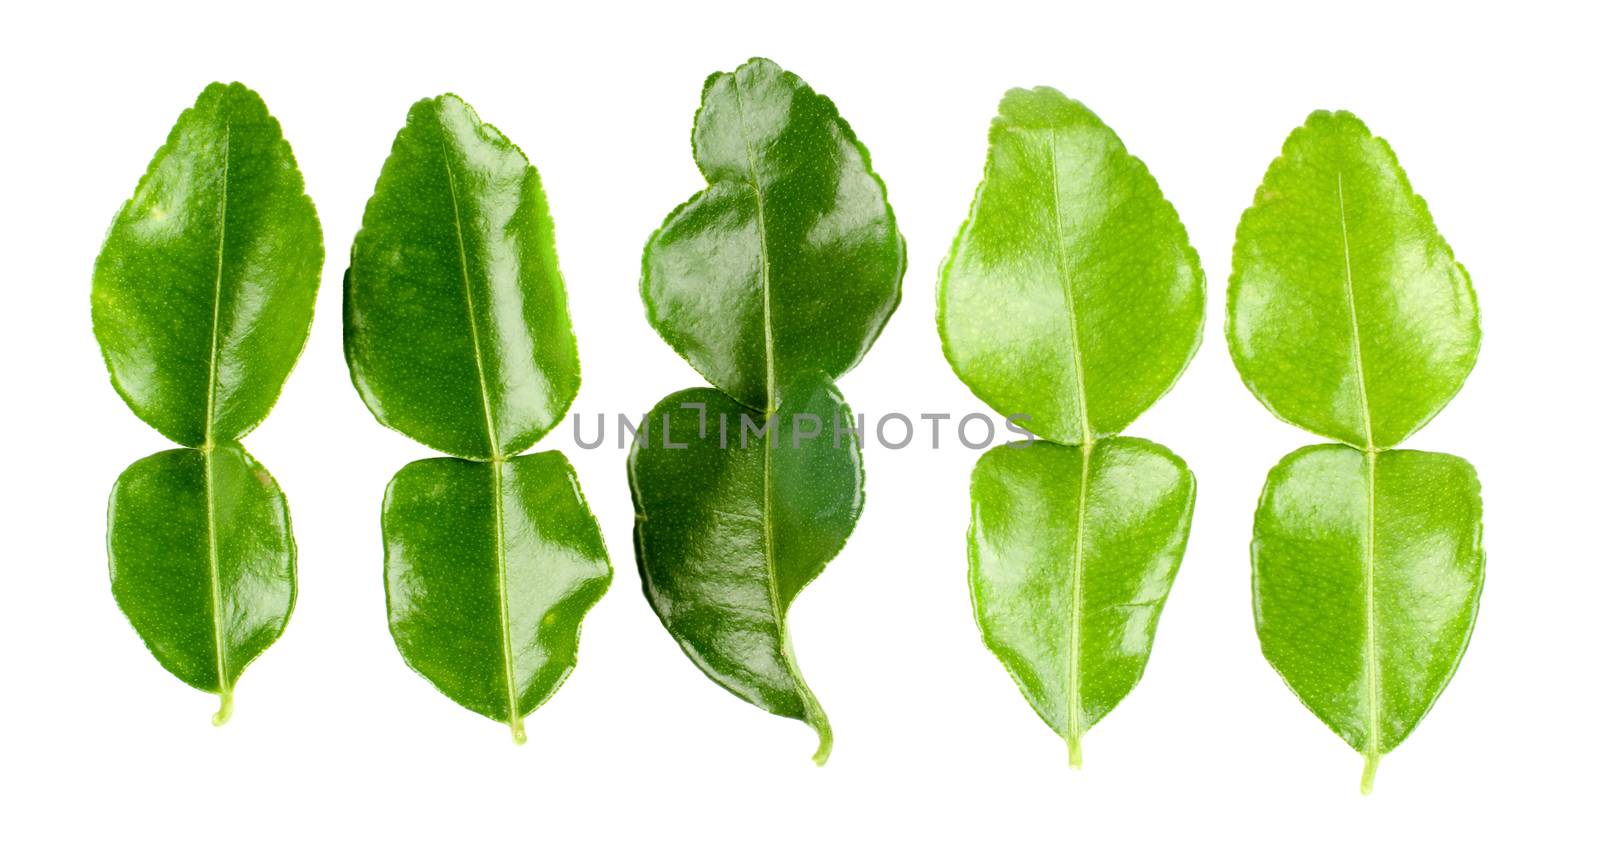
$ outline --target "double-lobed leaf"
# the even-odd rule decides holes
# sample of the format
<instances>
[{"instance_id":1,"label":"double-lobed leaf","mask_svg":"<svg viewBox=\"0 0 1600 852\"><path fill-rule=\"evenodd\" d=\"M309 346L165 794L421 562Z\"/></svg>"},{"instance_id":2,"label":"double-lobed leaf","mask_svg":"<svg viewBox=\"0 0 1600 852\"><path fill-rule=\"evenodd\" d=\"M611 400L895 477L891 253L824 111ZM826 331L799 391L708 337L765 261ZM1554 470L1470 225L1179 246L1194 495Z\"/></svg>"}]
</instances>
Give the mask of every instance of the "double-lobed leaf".
<instances>
[{"instance_id":1,"label":"double-lobed leaf","mask_svg":"<svg viewBox=\"0 0 1600 852\"><path fill-rule=\"evenodd\" d=\"M1147 169L1091 111L1053 88L1008 91L991 126L984 178L941 272L937 318L947 360L976 396L1046 439L996 447L980 458L971 481L972 521L968 537L969 582L979 629L1037 713L1067 742L1071 766L1081 765L1081 737L1133 689L1146 666L1159 617L1185 548L1196 484L1184 462L1158 444L1115 436L1173 385L1199 345L1204 306L1204 276L1184 228Z\"/></svg>"},{"instance_id":2,"label":"double-lobed leaf","mask_svg":"<svg viewBox=\"0 0 1600 852\"><path fill-rule=\"evenodd\" d=\"M366 405L381 422L438 451L480 461L508 457L529 448L561 420L576 394L580 377L577 352L554 246L554 230L540 178L521 150L456 96L449 94L416 102L394 141L354 243L345 291L345 347L352 378Z\"/></svg>"},{"instance_id":3,"label":"double-lobed leaf","mask_svg":"<svg viewBox=\"0 0 1600 852\"><path fill-rule=\"evenodd\" d=\"M550 697L574 668L581 619L609 585L611 571L603 540L566 457L557 451L517 457L559 422L578 391L579 367L548 207L537 173L520 150L459 98L448 95L416 102L392 145L355 240L345 288L345 348L353 382L378 421L455 458L426 459L404 467L391 481L384 502L385 571L391 632L405 662L455 702L510 726L515 742L524 742L523 718Z\"/></svg>"},{"instance_id":4,"label":"double-lobed leaf","mask_svg":"<svg viewBox=\"0 0 1600 852\"><path fill-rule=\"evenodd\" d=\"M258 94L239 84L210 84L181 116L114 220L95 264L91 301L94 330L114 386L137 416L186 449L159 453L133 464L116 482L108 516L108 544L114 596L158 661L186 683L221 696L218 725L230 715L234 686L245 666L279 637L295 598L295 552L284 498L269 474L236 443L268 414L307 339L324 256L320 226L289 146Z\"/></svg>"},{"instance_id":5,"label":"double-lobed leaf","mask_svg":"<svg viewBox=\"0 0 1600 852\"><path fill-rule=\"evenodd\" d=\"M1466 272L1456 260L1387 144L1350 113L1317 112L1291 133L1238 226L1228 298L1228 342L1245 385L1278 417L1349 446L1313 446L1291 453L1270 473L1257 510L1252 554L1255 620L1264 655L1304 704L1365 757L1362 792L1370 792L1379 759L1406 738L1441 694L1462 658L1474 621L1483 578L1482 511L1476 474L1465 460L1441 454L1388 450L1430 420L1458 391L1476 359L1480 336L1476 301Z\"/></svg>"},{"instance_id":6,"label":"double-lobed leaf","mask_svg":"<svg viewBox=\"0 0 1600 852\"><path fill-rule=\"evenodd\" d=\"M645 247L641 291L651 325L716 388L686 390L660 401L646 423L684 421L691 410L705 413L712 432L696 430L684 448L648 443L648 430L637 437L629 468L636 513L635 544L646 596L687 655L716 682L764 710L805 721L819 734L818 765L828 757L833 736L821 708L799 674L785 618L794 596L839 552L861 509L860 446L849 439L836 444L837 430L855 428L833 382L860 361L898 305L905 266L904 242L868 153L830 100L769 60L753 59L733 72L713 74L705 84L693 131L694 158L709 185L671 213ZM796 415L807 431L816 416L821 435L796 445L751 443L742 426L787 434ZM717 427L731 420L731 448Z\"/></svg>"},{"instance_id":7,"label":"double-lobed leaf","mask_svg":"<svg viewBox=\"0 0 1600 852\"><path fill-rule=\"evenodd\" d=\"M784 389L782 406L771 416L749 409L715 388L694 388L668 395L650 412L629 456L629 474L636 509L635 548L647 600L684 651L711 679L743 699L774 714L805 721L820 737L815 762L825 762L833 739L826 715L799 673L785 619L793 599L842 548L863 508L863 473L859 444L850 432L857 424L836 388L819 374L810 374Z\"/></svg>"},{"instance_id":8,"label":"double-lobed leaf","mask_svg":"<svg viewBox=\"0 0 1600 852\"><path fill-rule=\"evenodd\" d=\"M898 304L906 251L881 179L871 169L870 157L832 103L797 76L764 59L754 59L732 72L718 72L706 81L693 132L694 157L709 186L670 214L645 248L641 289L652 326L712 384L749 407L769 412L776 406L775 389L812 370L836 380L861 360Z\"/></svg>"},{"instance_id":9,"label":"double-lobed leaf","mask_svg":"<svg viewBox=\"0 0 1600 852\"><path fill-rule=\"evenodd\" d=\"M1051 88L1009 90L991 126L985 174L940 275L938 323L947 361L976 395L1003 415L1026 414L1031 432L1061 444L1078 444L1121 431L1173 386L1198 347L1204 311L1204 274L1184 227L1145 166L1093 112Z\"/></svg>"}]
</instances>

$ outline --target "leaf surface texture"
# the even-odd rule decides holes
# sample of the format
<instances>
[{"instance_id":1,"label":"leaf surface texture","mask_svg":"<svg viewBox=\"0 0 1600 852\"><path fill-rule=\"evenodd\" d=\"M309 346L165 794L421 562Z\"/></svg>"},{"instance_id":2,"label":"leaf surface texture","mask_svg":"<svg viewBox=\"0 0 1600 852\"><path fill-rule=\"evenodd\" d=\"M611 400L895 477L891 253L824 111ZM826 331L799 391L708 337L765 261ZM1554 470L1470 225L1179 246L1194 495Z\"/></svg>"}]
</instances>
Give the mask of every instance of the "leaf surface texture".
<instances>
[{"instance_id":1,"label":"leaf surface texture","mask_svg":"<svg viewBox=\"0 0 1600 852\"><path fill-rule=\"evenodd\" d=\"M135 463L119 478L111 499L108 536L114 596L160 663L188 684L221 695L218 725L231 715L233 688L243 668L278 637L288 618L295 595L295 553L284 497L268 473L235 442L265 419L308 337L324 256L320 225L289 145L259 96L241 84L210 84L178 120L109 230L95 265L91 298L93 327L114 386L136 415L186 450L159 453Z\"/></svg>"},{"instance_id":2,"label":"leaf surface texture","mask_svg":"<svg viewBox=\"0 0 1600 852\"><path fill-rule=\"evenodd\" d=\"M520 149L458 97L449 94L416 102L396 138L356 235L345 287L345 351L354 385L378 421L455 458L430 458L407 465L390 482L382 510L390 631L405 662L456 703L509 726L515 743L525 742L524 718L554 694L574 668L581 620L610 584L611 570L604 542L568 461L559 451L520 456L563 418L580 386L579 362L554 242L554 228L539 175Z\"/></svg>"},{"instance_id":3,"label":"leaf surface texture","mask_svg":"<svg viewBox=\"0 0 1600 852\"><path fill-rule=\"evenodd\" d=\"M1195 493L1195 479L1181 459L1157 444L1116 435L1173 386L1199 345L1204 307L1204 275L1184 228L1147 169L1092 111L1052 88L1008 91L992 124L983 179L940 273L937 319L945 355L955 372L979 398L1044 439L992 448L979 460L971 481L972 521L968 537L969 581L976 619L984 637L1036 711L1066 742L1071 766L1081 765L1081 739L1138 683L1150 654L1158 620L1185 548Z\"/></svg>"},{"instance_id":4,"label":"leaf surface texture","mask_svg":"<svg viewBox=\"0 0 1600 852\"><path fill-rule=\"evenodd\" d=\"M1228 298L1227 340L1244 384L1279 418L1348 446L1318 445L1292 452L1270 473L1256 514L1252 552L1255 618L1263 653L1301 702L1365 757L1361 791L1370 793L1379 759L1409 735L1452 678L1470 636L1483 583L1482 509L1476 472L1455 456L1390 449L1427 423L1456 394L1476 360L1480 336L1477 304L1469 279L1406 177L1391 147L1349 112L1317 112L1290 134L1238 226Z\"/></svg>"}]
</instances>

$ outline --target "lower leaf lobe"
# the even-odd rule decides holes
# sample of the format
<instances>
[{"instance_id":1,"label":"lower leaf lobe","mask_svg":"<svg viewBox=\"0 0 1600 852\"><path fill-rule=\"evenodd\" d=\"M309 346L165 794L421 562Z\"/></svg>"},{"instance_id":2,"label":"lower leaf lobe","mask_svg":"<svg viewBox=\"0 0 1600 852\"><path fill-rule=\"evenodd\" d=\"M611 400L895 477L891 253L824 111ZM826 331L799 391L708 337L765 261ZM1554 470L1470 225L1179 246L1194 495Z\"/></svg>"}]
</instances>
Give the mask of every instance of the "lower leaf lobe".
<instances>
[{"instance_id":1,"label":"lower leaf lobe","mask_svg":"<svg viewBox=\"0 0 1600 852\"><path fill-rule=\"evenodd\" d=\"M282 634L294 605L296 557L286 500L269 473L239 446L226 443L208 451L187 448L164 451L138 460L120 475L112 492L108 515L108 545L113 596L160 664L187 684L225 698L217 722L225 721L232 689L243 670Z\"/></svg>"},{"instance_id":2,"label":"lower leaf lobe","mask_svg":"<svg viewBox=\"0 0 1600 852\"><path fill-rule=\"evenodd\" d=\"M792 601L842 547L861 511L863 471L852 415L835 388L815 373L781 393L782 404L770 419L718 390L697 387L667 396L651 410L630 454L629 471L636 511L635 548L647 599L684 651L711 679L745 700L775 714L808 722L819 734L818 763L825 759L832 738L827 719L800 675L789 639L785 616Z\"/></svg>"},{"instance_id":3,"label":"lower leaf lobe","mask_svg":"<svg viewBox=\"0 0 1600 852\"><path fill-rule=\"evenodd\" d=\"M1271 471L1257 510L1252 550L1255 620L1264 655L1307 708L1367 758L1370 766L1405 739L1437 700L1462 658L1475 619L1483 580L1484 553L1481 547L1481 501L1476 473L1467 461L1447 454L1402 450L1368 453L1343 445L1315 445L1292 452Z\"/></svg>"},{"instance_id":4,"label":"lower leaf lobe","mask_svg":"<svg viewBox=\"0 0 1600 852\"><path fill-rule=\"evenodd\" d=\"M491 463L439 457L414 462L399 470L387 489L383 513L390 629L406 663L453 700L481 715L511 725L515 737L521 733L521 719L548 699L574 669L581 619L609 587L611 572L601 533L581 494L575 473L562 453L551 451Z\"/></svg>"},{"instance_id":5,"label":"lower leaf lobe","mask_svg":"<svg viewBox=\"0 0 1600 852\"><path fill-rule=\"evenodd\" d=\"M1113 709L1139 681L1149 656L1159 617L1185 549L1195 496L1195 479L1182 460L1154 442L1117 436L1097 442L1087 449L1044 442L1004 445L988 450L975 467L971 484L973 515L969 536L970 581L975 612L986 643L999 658L1041 718L1066 740L1075 758L1081 735Z\"/></svg>"}]
</instances>

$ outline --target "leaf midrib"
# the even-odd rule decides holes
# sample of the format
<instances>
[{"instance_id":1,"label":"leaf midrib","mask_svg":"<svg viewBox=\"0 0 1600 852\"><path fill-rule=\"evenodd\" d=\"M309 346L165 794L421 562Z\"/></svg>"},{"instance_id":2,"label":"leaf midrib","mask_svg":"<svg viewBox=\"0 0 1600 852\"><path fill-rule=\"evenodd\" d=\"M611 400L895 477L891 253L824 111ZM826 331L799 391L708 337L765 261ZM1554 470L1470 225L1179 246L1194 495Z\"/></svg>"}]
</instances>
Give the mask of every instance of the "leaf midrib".
<instances>
[{"instance_id":1,"label":"leaf midrib","mask_svg":"<svg viewBox=\"0 0 1600 852\"><path fill-rule=\"evenodd\" d=\"M1363 791L1370 791L1372 775L1381 756L1381 674L1377 646L1376 556L1375 549L1376 525L1376 470L1379 451L1375 444L1356 304L1342 169L1335 174L1345 274L1344 287L1351 328L1352 352L1366 443L1363 452L1365 480L1367 493L1362 566L1365 613L1364 633L1367 734L1363 755L1367 765L1363 777Z\"/></svg>"},{"instance_id":2,"label":"leaf midrib","mask_svg":"<svg viewBox=\"0 0 1600 852\"><path fill-rule=\"evenodd\" d=\"M1070 764L1075 767L1081 763L1080 744L1083 733L1081 698L1081 636L1082 632L1084 532L1086 524L1093 445L1095 441L1089 420L1075 294L1064 253L1067 236L1061 209L1057 152L1058 135L1055 128L1050 128L1048 142L1051 209L1056 238L1051 245L1064 298L1068 332L1067 345L1072 355L1076 406L1079 417L1081 460L1079 490L1073 540L1074 545L1070 577L1070 597L1067 681L1067 736Z\"/></svg>"},{"instance_id":3,"label":"leaf midrib","mask_svg":"<svg viewBox=\"0 0 1600 852\"><path fill-rule=\"evenodd\" d=\"M218 231L216 273L214 277L212 315L207 388L206 416L202 454L207 528L208 572L211 599L214 649L217 668L218 693L221 697L221 706L212 720L216 725L227 721L231 703L231 694L223 619L214 476L215 431L222 289L225 261L227 210L231 152L231 121L225 112L218 212Z\"/></svg>"},{"instance_id":4,"label":"leaf midrib","mask_svg":"<svg viewBox=\"0 0 1600 852\"><path fill-rule=\"evenodd\" d=\"M822 742L814 759L820 762L826 759L830 734L822 733L828 726L825 714L792 659L784 609L780 596L776 560L776 546L772 521L772 445L777 441L776 432L769 432L769 439L763 443L762 527L768 582L769 601L778 635L778 653L798 690L810 724L817 730ZM739 117L740 136L745 148L748 178L754 197L759 259L765 365L764 415L768 423L778 412L770 278L770 252L767 244L763 190L760 184L755 155L745 121L745 106L736 71L729 78Z\"/></svg>"},{"instance_id":5,"label":"leaf midrib","mask_svg":"<svg viewBox=\"0 0 1600 852\"><path fill-rule=\"evenodd\" d=\"M486 441L489 449L494 512L497 600L508 719L514 741L521 743L525 739L517 692L512 642L505 541L503 494L503 461L486 374L472 291L454 172L450 165L448 148L440 141L440 161L444 169L451 197L454 231L456 237L467 319L484 416Z\"/></svg>"}]
</instances>

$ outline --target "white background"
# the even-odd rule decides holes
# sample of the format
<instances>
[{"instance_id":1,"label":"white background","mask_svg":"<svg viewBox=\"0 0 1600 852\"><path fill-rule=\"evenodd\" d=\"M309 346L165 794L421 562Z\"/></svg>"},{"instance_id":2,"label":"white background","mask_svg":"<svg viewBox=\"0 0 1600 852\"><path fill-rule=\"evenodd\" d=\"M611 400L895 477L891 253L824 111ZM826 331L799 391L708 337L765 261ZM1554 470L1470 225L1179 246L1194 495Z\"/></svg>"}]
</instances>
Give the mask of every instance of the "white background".
<instances>
[{"instance_id":1,"label":"white background","mask_svg":"<svg viewBox=\"0 0 1600 852\"><path fill-rule=\"evenodd\" d=\"M483 9L457 0L356 9L332 2L88 8L28 3L5 12L0 59L5 87L3 216L4 552L0 590L0 844L16 850L96 843L237 850L343 842L394 848L699 848L1168 847L1210 839L1256 848L1539 845L1595 848L1595 457L1596 24L1577 8L1529 2L1421 10L1398 2L1165 6L975 3L882 10L868 3L676 3ZM1087 103L1147 162L1185 222L1210 276L1205 343L1179 386L1127 431L1162 442L1189 461L1200 483L1192 536L1142 684L1087 737L1081 773L980 643L965 584L966 483L975 451L868 448L868 508L845 550L795 604L791 629L803 668L838 731L832 762L813 768L811 731L743 704L702 676L662 629L639 592L622 449L577 450L568 422L538 446L568 451L608 539L616 581L585 623L579 668L513 747L506 729L456 706L404 666L386 630L378 517L383 486L399 467L430 452L373 421L350 385L341 354L339 286L349 244L390 143L414 99L455 90L519 144L544 174L585 372L575 411L641 414L664 394L703 382L649 328L637 292L640 248L663 216L700 186L688 138L704 76L765 54L833 98L871 151L910 246L903 304L867 360L839 384L858 412L984 411L942 361L932 315L936 270L981 174L987 124L1005 88L1048 83ZM1351 108L1390 141L1474 280L1484 316L1482 358L1459 397L1407 446L1462 454L1479 468L1486 498L1487 583L1476 633L1456 678L1416 733L1383 761L1373 797L1357 795L1361 758L1299 705L1258 653L1250 611L1248 546L1254 502L1268 467L1314 437L1277 421L1244 390L1225 352L1221 312L1234 225L1283 139L1314 108ZM299 545L300 601L285 635L242 678L232 723L211 728L215 699L176 682L146 651L110 597L103 540L105 496L124 466L169 444L125 408L108 383L89 325L89 274L107 225L180 111L213 79L246 81L282 122L323 222L328 258L311 341L271 417L244 441L287 492Z\"/></svg>"}]
</instances>

